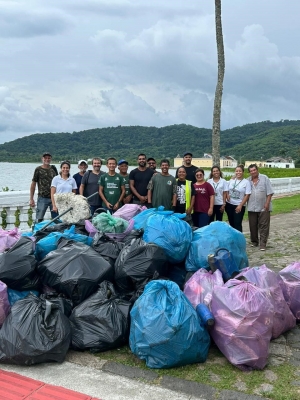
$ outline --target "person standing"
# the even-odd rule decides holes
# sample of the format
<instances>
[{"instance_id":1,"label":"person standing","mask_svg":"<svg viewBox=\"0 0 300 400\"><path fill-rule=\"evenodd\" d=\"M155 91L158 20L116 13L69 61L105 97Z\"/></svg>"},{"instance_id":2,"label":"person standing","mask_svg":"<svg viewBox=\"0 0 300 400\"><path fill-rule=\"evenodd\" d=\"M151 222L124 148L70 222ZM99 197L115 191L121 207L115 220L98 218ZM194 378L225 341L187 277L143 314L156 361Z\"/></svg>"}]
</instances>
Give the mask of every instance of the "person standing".
<instances>
[{"instance_id":1,"label":"person standing","mask_svg":"<svg viewBox=\"0 0 300 400\"><path fill-rule=\"evenodd\" d=\"M129 180L128 167L128 162L125 160L123 159L118 162L119 175L120 174L124 181L125 191L125 195L123 199L123 203L125 204L129 204L131 202L132 198L132 194L130 188Z\"/></svg>"},{"instance_id":2,"label":"person standing","mask_svg":"<svg viewBox=\"0 0 300 400\"><path fill-rule=\"evenodd\" d=\"M49 206L51 213L51 217L55 218L56 214L53 210L51 199L51 183L53 178L58 174L55 166L51 166L52 155L48 152L45 152L42 156L42 165L35 169L30 188L30 199L29 203L31 207L35 207L34 194L35 194L36 184L38 185L38 195L36 207L36 222L40 222L43 221L44 216Z\"/></svg>"},{"instance_id":3,"label":"person standing","mask_svg":"<svg viewBox=\"0 0 300 400\"><path fill-rule=\"evenodd\" d=\"M211 173L207 182L211 184L214 189L215 195L213 213L210 218L210 222L213 222L216 218L216 221L222 221L225 208L228 191L228 185L227 180L223 179L223 175L218 165L211 168Z\"/></svg>"},{"instance_id":4,"label":"person standing","mask_svg":"<svg viewBox=\"0 0 300 400\"><path fill-rule=\"evenodd\" d=\"M67 193L72 193L70 192L76 193L77 187L77 186L76 182L74 178L70 176L70 168L71 166L69 161L63 161L60 166L60 171L59 175L55 176L52 181L51 186L51 199L53 207L53 211L57 213L58 213L58 210L55 202L55 198L54 195L56 194Z\"/></svg>"},{"instance_id":5,"label":"person standing","mask_svg":"<svg viewBox=\"0 0 300 400\"><path fill-rule=\"evenodd\" d=\"M169 161L170 160L164 159L160 162L161 173L157 173L153 175L148 185L148 200L149 206L152 205L152 207L156 208L160 206L163 206L165 210L175 210L177 197L177 187L176 180L173 176L169 174L169 170L170 166Z\"/></svg>"},{"instance_id":6,"label":"person standing","mask_svg":"<svg viewBox=\"0 0 300 400\"><path fill-rule=\"evenodd\" d=\"M150 157L147 160L148 169L149 168L153 170L154 170L155 174L157 172L156 169L156 160L154 158Z\"/></svg>"},{"instance_id":7,"label":"person standing","mask_svg":"<svg viewBox=\"0 0 300 400\"><path fill-rule=\"evenodd\" d=\"M83 160L79 160L78 162L78 166L79 172L73 175L74 180L75 179L77 186L76 194L79 194L79 189L81 184L82 178L84 174L87 170L88 169L88 165L87 161Z\"/></svg>"},{"instance_id":8,"label":"person standing","mask_svg":"<svg viewBox=\"0 0 300 400\"><path fill-rule=\"evenodd\" d=\"M105 173L101 170L102 162L99 157L94 157L92 160L92 171L86 171L82 178L81 184L79 189L79 193L84 196L88 197L94 194L95 195L88 199L89 205L90 205L91 215L93 215L96 209L101 208L102 201L99 195L99 182L100 177Z\"/></svg>"},{"instance_id":9,"label":"person standing","mask_svg":"<svg viewBox=\"0 0 300 400\"><path fill-rule=\"evenodd\" d=\"M112 157L107 159L107 164L108 172L100 177L99 182L99 194L102 200L102 207L108 210L112 213L122 206L122 201L125 194L125 190L124 179L115 171L117 164L117 160Z\"/></svg>"},{"instance_id":10,"label":"person standing","mask_svg":"<svg viewBox=\"0 0 300 400\"><path fill-rule=\"evenodd\" d=\"M231 179L228 184L228 193L225 208L230 226L231 226L241 232L242 232L242 222L245 211L245 206L248 200L251 193L251 186L249 180L244 178L244 165L238 165L235 170L235 177Z\"/></svg>"},{"instance_id":11,"label":"person standing","mask_svg":"<svg viewBox=\"0 0 300 400\"><path fill-rule=\"evenodd\" d=\"M192 182L186 179L186 171L184 167L180 167L178 168L177 191L177 198L175 212L178 213L185 213L190 216L192 212L191 202L192 188Z\"/></svg>"},{"instance_id":12,"label":"person standing","mask_svg":"<svg viewBox=\"0 0 300 400\"><path fill-rule=\"evenodd\" d=\"M130 189L133 195L133 200L131 201L135 204L143 205L149 208L148 201L148 184L152 177L155 172L151 169L147 168L146 163L146 155L142 153L138 155L138 167L130 172L129 177Z\"/></svg>"},{"instance_id":13,"label":"person standing","mask_svg":"<svg viewBox=\"0 0 300 400\"><path fill-rule=\"evenodd\" d=\"M258 168L256 164L251 164L248 168L250 175L249 179L251 186L251 194L248 201L248 214L250 233L251 246L255 247L259 245L261 251L265 251L269 235L270 225L270 213L272 210L272 204L271 200L274 193L270 180L267 176L259 173Z\"/></svg>"},{"instance_id":14,"label":"person standing","mask_svg":"<svg viewBox=\"0 0 300 400\"><path fill-rule=\"evenodd\" d=\"M213 213L214 200L215 194L213 187L209 183L205 181L204 176L204 170L199 168L195 172L196 182L197 183L193 184L192 191L191 207L192 207L194 211L193 218L194 225L200 228L205 226L209 224L210 217Z\"/></svg>"},{"instance_id":15,"label":"person standing","mask_svg":"<svg viewBox=\"0 0 300 400\"><path fill-rule=\"evenodd\" d=\"M186 179L192 182L193 184L196 183L196 179L195 174L198 167L192 165L192 158L193 156L191 152L185 152L183 156L183 166L185 169L187 174ZM177 168L176 174L176 178L178 178L178 169L180 168Z\"/></svg>"}]
</instances>

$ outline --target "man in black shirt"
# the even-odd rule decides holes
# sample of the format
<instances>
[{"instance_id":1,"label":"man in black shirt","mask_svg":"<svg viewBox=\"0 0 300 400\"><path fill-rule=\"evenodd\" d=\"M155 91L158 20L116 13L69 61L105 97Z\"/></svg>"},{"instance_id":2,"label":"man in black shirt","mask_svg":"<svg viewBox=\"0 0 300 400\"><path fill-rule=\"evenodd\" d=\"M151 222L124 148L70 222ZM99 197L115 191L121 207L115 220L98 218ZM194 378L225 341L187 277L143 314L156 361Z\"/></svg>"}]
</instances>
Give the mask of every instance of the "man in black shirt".
<instances>
[{"instance_id":1,"label":"man in black shirt","mask_svg":"<svg viewBox=\"0 0 300 400\"><path fill-rule=\"evenodd\" d=\"M155 172L151 169L147 168L146 163L146 154L138 154L138 167L130 172L129 177L130 189L133 195L133 203L143 205L148 207L148 196L147 198L148 192L147 187L150 180L152 176Z\"/></svg>"},{"instance_id":2,"label":"man in black shirt","mask_svg":"<svg viewBox=\"0 0 300 400\"><path fill-rule=\"evenodd\" d=\"M187 175L186 174L186 179L192 182L192 184L196 183L196 179L195 174L196 171L199 167L192 165L192 153L190 152L186 152L183 156L183 167L185 168ZM176 178L178 178L178 169L180 168L177 168L176 174Z\"/></svg>"}]
</instances>

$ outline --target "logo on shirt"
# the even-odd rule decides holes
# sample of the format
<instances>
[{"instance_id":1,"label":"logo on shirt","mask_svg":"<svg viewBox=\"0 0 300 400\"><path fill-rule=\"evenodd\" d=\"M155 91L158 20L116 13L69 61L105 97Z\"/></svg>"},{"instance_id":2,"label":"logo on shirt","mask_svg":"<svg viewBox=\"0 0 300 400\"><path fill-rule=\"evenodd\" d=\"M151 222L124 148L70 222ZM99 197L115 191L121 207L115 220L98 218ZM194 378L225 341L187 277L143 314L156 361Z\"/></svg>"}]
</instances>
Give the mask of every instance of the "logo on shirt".
<instances>
[{"instance_id":1,"label":"logo on shirt","mask_svg":"<svg viewBox=\"0 0 300 400\"><path fill-rule=\"evenodd\" d=\"M172 181L168 180L170 181L167 181L167 185L172 185Z\"/></svg>"}]
</instances>

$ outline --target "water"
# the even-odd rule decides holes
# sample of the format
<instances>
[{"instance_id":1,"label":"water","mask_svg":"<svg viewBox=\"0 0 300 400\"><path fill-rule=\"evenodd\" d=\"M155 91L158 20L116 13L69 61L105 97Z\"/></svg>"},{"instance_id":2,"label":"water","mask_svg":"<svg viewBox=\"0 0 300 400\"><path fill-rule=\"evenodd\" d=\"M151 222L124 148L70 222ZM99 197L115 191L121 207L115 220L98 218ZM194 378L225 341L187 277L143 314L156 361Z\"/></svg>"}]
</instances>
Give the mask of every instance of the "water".
<instances>
[{"instance_id":1,"label":"water","mask_svg":"<svg viewBox=\"0 0 300 400\"><path fill-rule=\"evenodd\" d=\"M0 162L1 173L0 174L0 191L3 191L3 188L7 188L10 190L18 191L21 190L29 190L31 184L34 171L37 166L41 165L41 163L16 163ZM77 164L71 164L71 175L73 175L79 171ZM176 169L170 168L169 173L175 176ZM102 165L101 171L107 172L107 167ZM205 171L205 178L207 179L210 171ZM129 166L129 172L137 166ZM54 164L59 171L60 167L59 164ZM91 169L91 166L88 167ZM115 170L118 172L118 169ZM159 169L156 170L160 171Z\"/></svg>"}]
</instances>

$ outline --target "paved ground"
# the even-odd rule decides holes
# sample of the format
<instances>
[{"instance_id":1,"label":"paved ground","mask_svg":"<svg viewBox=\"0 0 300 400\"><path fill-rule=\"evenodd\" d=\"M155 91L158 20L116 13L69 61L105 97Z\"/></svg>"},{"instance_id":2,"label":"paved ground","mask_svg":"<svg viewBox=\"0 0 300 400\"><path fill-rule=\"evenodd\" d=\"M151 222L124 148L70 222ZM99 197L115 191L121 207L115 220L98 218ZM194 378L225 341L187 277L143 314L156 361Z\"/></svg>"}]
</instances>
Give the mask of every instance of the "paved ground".
<instances>
[{"instance_id":1,"label":"paved ground","mask_svg":"<svg viewBox=\"0 0 300 400\"><path fill-rule=\"evenodd\" d=\"M269 364L262 373L264 377L264 383L254 390L254 394L250 395L245 393L246 387L242 380L238 380L233 385L231 390L216 390L213 383L218 381L218 374L210 374L210 386L169 376L159 376L156 371L127 366L115 362L102 359L86 352L84 353L69 351L66 361L62 364L44 364L31 367L7 366L1 365L1 370L14 371L22 375L51 384L59 385L91 396L109 400L128 399L138 400L146 398L150 400L176 399L229 400L256 400L264 398L264 393L272 392L274 383L280 377L272 370L273 366L289 365L293 366L295 374L299 376L299 382L296 378L291 384L299 389L298 394L300 399L300 325L271 342L270 349ZM278 271L292 262L300 259L300 210L292 213L274 216L271 220L271 230L270 239L266 251L262 252L257 248L247 247L250 266L258 266L265 264L274 271ZM203 368L209 368L209 366L217 363L221 367L227 363L224 357L210 356ZM248 223L244 222L244 233L249 243L249 234ZM290 399L297 399L297 396Z\"/></svg>"}]
</instances>

